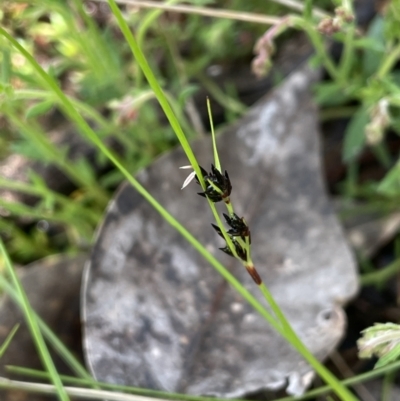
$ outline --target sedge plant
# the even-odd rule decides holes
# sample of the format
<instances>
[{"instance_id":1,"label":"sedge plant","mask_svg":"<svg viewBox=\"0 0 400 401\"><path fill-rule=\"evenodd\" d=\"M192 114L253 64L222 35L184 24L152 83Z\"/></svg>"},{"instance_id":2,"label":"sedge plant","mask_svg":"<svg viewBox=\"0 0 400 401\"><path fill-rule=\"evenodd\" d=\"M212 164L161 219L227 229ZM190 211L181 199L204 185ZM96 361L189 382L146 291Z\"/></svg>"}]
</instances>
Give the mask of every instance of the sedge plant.
<instances>
[{"instance_id":1,"label":"sedge plant","mask_svg":"<svg viewBox=\"0 0 400 401\"><path fill-rule=\"evenodd\" d=\"M44 83L56 96L59 106L85 136L94 143L101 152L108 158L136 189L165 219L169 223L187 239L238 292L287 340L291 343L316 371L320 376L342 400L355 400L353 394L340 383L330 371L321 364L303 344L293 330L256 271L252 263L249 250L245 255L238 255L237 250L244 249L250 250L250 236L244 236L239 240L232 237L225 230L219 217L214 204L207 195L207 189L210 185L209 181L213 179L204 175L192 151L179 122L158 82L148 64L144 56L115 2L110 0L109 4L128 43L134 55L137 62L153 90L170 123L182 145L204 191L219 228L226 241L232 254L240 257L246 268L249 271L273 310L275 317L250 294L201 244L146 191L130 173L117 157L101 140L77 111L72 103L59 87L53 78L47 74L27 50L2 28L0 28L0 34L10 42L28 61ZM53 368L48 365L49 370L54 374L53 379L58 388L61 399L65 399L65 393L62 389ZM238 221L234 220L231 225L235 225ZM211 183L211 191L215 189ZM235 243L239 244L236 250Z\"/></svg>"},{"instance_id":2,"label":"sedge plant","mask_svg":"<svg viewBox=\"0 0 400 401\"><path fill-rule=\"evenodd\" d=\"M231 204L229 196L231 187L228 175L222 176L220 164L215 144L215 139L213 140L214 146L215 163L218 168L214 167L209 175L200 167L180 125L173 112L146 59L129 28L114 0L109 0L109 4L128 43L136 60L157 97L187 156L190 163L203 190L203 194L206 198L218 226L217 232L222 234L227 244L225 251L240 259L252 277L275 314L276 319L264 308L263 315L274 328L297 349L300 354L308 361L321 377L325 381L332 386L332 390L343 400L355 400L354 395L349 391L336 379L334 375L319 362L301 341L292 328L259 275L251 259L250 250L250 232L246 231L247 227L245 221L237 217ZM222 201L224 195L228 211L230 215L227 220L233 231L238 227L243 230L242 235L230 235L224 228L213 201L212 197L218 194Z\"/></svg>"}]
</instances>

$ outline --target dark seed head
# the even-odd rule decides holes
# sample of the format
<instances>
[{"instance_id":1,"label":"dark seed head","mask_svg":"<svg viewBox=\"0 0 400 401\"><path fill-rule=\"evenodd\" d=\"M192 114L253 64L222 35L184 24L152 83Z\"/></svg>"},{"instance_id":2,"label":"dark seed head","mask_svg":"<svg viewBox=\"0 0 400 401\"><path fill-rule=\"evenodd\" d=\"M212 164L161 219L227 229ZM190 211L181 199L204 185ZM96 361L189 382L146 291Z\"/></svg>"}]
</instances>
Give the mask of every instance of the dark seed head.
<instances>
[{"instance_id":1,"label":"dark seed head","mask_svg":"<svg viewBox=\"0 0 400 401\"><path fill-rule=\"evenodd\" d=\"M245 249L243 249L241 245L234 239L232 239L232 241L235 247L236 252L239 258L244 261L247 261L247 253ZM234 256L231 250L227 244L224 248L218 248L230 256L234 257Z\"/></svg>"},{"instance_id":2,"label":"dark seed head","mask_svg":"<svg viewBox=\"0 0 400 401\"><path fill-rule=\"evenodd\" d=\"M200 168L204 179L206 183L206 188L204 192L198 194L202 196L207 196L211 201L215 203L227 199L230 195L232 190L232 186L227 172L223 175L221 173L214 165L211 165L211 173L207 173L201 166ZM196 181L199 183L198 177L196 175ZM219 189L217 191L214 186Z\"/></svg>"},{"instance_id":3,"label":"dark seed head","mask_svg":"<svg viewBox=\"0 0 400 401\"><path fill-rule=\"evenodd\" d=\"M245 218L239 218L235 213L229 216L225 213L223 214L227 223L231 228L231 229L227 231L230 236L239 236L245 239L245 237L249 237L249 241L251 244L251 237L249 228L246 223L244 219Z\"/></svg>"},{"instance_id":4,"label":"dark seed head","mask_svg":"<svg viewBox=\"0 0 400 401\"><path fill-rule=\"evenodd\" d=\"M228 255L234 257L234 256L229 247L227 246L223 247L225 248L218 248L222 251Z\"/></svg>"},{"instance_id":5,"label":"dark seed head","mask_svg":"<svg viewBox=\"0 0 400 401\"><path fill-rule=\"evenodd\" d=\"M206 180L206 178L208 174L206 170L200 166L199 166L204 180ZM198 185L199 184L200 186L200 182L196 174L195 178Z\"/></svg>"},{"instance_id":6,"label":"dark seed head","mask_svg":"<svg viewBox=\"0 0 400 401\"><path fill-rule=\"evenodd\" d=\"M217 233L220 237L224 238L223 234L219 226L216 225L211 223L212 226Z\"/></svg>"}]
</instances>

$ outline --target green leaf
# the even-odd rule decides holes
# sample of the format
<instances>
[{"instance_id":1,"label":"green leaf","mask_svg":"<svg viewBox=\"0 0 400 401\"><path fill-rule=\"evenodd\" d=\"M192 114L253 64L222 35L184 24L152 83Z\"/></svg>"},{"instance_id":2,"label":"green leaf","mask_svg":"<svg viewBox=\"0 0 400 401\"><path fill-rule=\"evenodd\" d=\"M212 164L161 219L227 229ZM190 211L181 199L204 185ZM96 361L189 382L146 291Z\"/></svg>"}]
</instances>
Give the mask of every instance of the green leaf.
<instances>
[{"instance_id":1,"label":"green leaf","mask_svg":"<svg viewBox=\"0 0 400 401\"><path fill-rule=\"evenodd\" d=\"M25 118L27 119L37 117L42 115L46 113L50 110L51 110L54 105L54 99L49 99L51 100L47 100L37 103L29 108L28 109L25 114Z\"/></svg>"},{"instance_id":2,"label":"green leaf","mask_svg":"<svg viewBox=\"0 0 400 401\"><path fill-rule=\"evenodd\" d=\"M400 95L400 72L398 71L393 71L392 73L388 74L383 78L381 80L382 85L383 89L391 95L398 96Z\"/></svg>"},{"instance_id":3,"label":"green leaf","mask_svg":"<svg viewBox=\"0 0 400 401\"><path fill-rule=\"evenodd\" d=\"M32 141L24 140L19 140L12 143L10 147L12 152L22 155L31 160L41 161L46 164L52 161L51 156L45 153L37 144Z\"/></svg>"},{"instance_id":4,"label":"green leaf","mask_svg":"<svg viewBox=\"0 0 400 401\"><path fill-rule=\"evenodd\" d=\"M307 62L309 66L313 69L319 68L321 65L323 60L321 56L317 54L313 54L312 56L311 54Z\"/></svg>"},{"instance_id":5,"label":"green leaf","mask_svg":"<svg viewBox=\"0 0 400 401\"><path fill-rule=\"evenodd\" d=\"M362 106L357 111L352 118L346 129L344 139L342 155L343 161L347 163L355 159L359 154L363 148L365 144L366 139L365 134L365 127L369 121L369 116L366 107Z\"/></svg>"},{"instance_id":6,"label":"green leaf","mask_svg":"<svg viewBox=\"0 0 400 401\"><path fill-rule=\"evenodd\" d=\"M303 17L307 20L311 20L312 16L312 12L313 0L305 0L305 4L303 13Z\"/></svg>"},{"instance_id":7,"label":"green leaf","mask_svg":"<svg viewBox=\"0 0 400 401\"><path fill-rule=\"evenodd\" d=\"M29 169L28 172L28 177L29 179L32 183L35 188L42 189L48 189L46 184L42 176L41 176L31 169Z\"/></svg>"},{"instance_id":8,"label":"green leaf","mask_svg":"<svg viewBox=\"0 0 400 401\"><path fill-rule=\"evenodd\" d=\"M386 354L379 358L378 362L375 364L374 369L382 367L396 360L400 357L400 344L397 344Z\"/></svg>"},{"instance_id":9,"label":"green leaf","mask_svg":"<svg viewBox=\"0 0 400 401\"><path fill-rule=\"evenodd\" d=\"M384 178L380 183L377 190L380 193L387 196L397 196L400 192L400 165L398 162L387 174Z\"/></svg>"},{"instance_id":10,"label":"green leaf","mask_svg":"<svg viewBox=\"0 0 400 401\"><path fill-rule=\"evenodd\" d=\"M3 343L0 348L0 358L2 357L4 353L7 349L10 344L20 325L18 324L16 325L15 325Z\"/></svg>"},{"instance_id":11,"label":"green leaf","mask_svg":"<svg viewBox=\"0 0 400 401\"><path fill-rule=\"evenodd\" d=\"M86 182L91 183L95 182L95 173L93 168L87 160L83 158L81 158L78 160L73 162L77 165L77 167L80 171L83 178Z\"/></svg>"},{"instance_id":12,"label":"green leaf","mask_svg":"<svg viewBox=\"0 0 400 401\"><path fill-rule=\"evenodd\" d=\"M315 92L315 99L317 103L322 106L334 106L343 104L347 101L348 97L343 91L337 83L333 82L323 82L325 83L320 83L314 86Z\"/></svg>"},{"instance_id":13,"label":"green leaf","mask_svg":"<svg viewBox=\"0 0 400 401\"><path fill-rule=\"evenodd\" d=\"M189 85L188 85L179 93L178 100L179 105L183 107L188 98L193 95L199 90L199 86L195 84L191 84Z\"/></svg>"},{"instance_id":14,"label":"green leaf","mask_svg":"<svg viewBox=\"0 0 400 401\"><path fill-rule=\"evenodd\" d=\"M31 169L28 172L28 177L33 186L41 191L42 200L40 201L40 205L43 209L38 208L38 210L53 211L55 207L55 203L56 201L52 191L48 187L45 181L41 176L37 174ZM39 206L39 203L37 205Z\"/></svg>"},{"instance_id":15,"label":"green leaf","mask_svg":"<svg viewBox=\"0 0 400 401\"><path fill-rule=\"evenodd\" d=\"M0 94L1 94L5 95L3 96L3 100L7 100L5 99L4 98L12 98L14 95L14 89L12 85L5 83L0 83Z\"/></svg>"},{"instance_id":16,"label":"green leaf","mask_svg":"<svg viewBox=\"0 0 400 401\"><path fill-rule=\"evenodd\" d=\"M102 176L99 180L100 183L103 187L107 188L111 188L116 186L123 181L124 177L122 173L118 170L113 170L108 173Z\"/></svg>"},{"instance_id":17,"label":"green leaf","mask_svg":"<svg viewBox=\"0 0 400 401\"><path fill-rule=\"evenodd\" d=\"M362 37L362 38L354 40L354 45L359 48L371 50L378 52L384 52L385 48L384 43L380 41L370 37Z\"/></svg>"},{"instance_id":18,"label":"green leaf","mask_svg":"<svg viewBox=\"0 0 400 401\"><path fill-rule=\"evenodd\" d=\"M367 78L374 74L378 69L385 54L384 22L384 20L381 16L377 15L374 19L370 25L367 35L368 39L372 40L375 44L375 47L379 49L381 46L380 50L369 48L366 49L363 56L363 72L365 77Z\"/></svg>"}]
</instances>

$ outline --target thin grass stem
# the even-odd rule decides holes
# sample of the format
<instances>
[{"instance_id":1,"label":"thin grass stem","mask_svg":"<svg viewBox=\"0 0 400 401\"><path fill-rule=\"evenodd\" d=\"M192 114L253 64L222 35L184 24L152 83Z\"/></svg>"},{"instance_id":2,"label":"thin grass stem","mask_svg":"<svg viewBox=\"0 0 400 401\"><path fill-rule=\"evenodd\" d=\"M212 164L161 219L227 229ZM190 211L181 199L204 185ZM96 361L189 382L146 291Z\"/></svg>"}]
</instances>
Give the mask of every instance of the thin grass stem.
<instances>
[{"instance_id":1,"label":"thin grass stem","mask_svg":"<svg viewBox=\"0 0 400 401\"><path fill-rule=\"evenodd\" d=\"M207 98L207 109L210 123L212 140L214 159L214 163L216 168L222 173L221 169L221 165L218 153L215 134L213 121L211 107L210 101L208 97Z\"/></svg>"},{"instance_id":2,"label":"thin grass stem","mask_svg":"<svg viewBox=\"0 0 400 401\"><path fill-rule=\"evenodd\" d=\"M190 83L186 71L185 65L175 40L169 33L164 31L164 36L171 55L171 60L175 67L177 75L181 88L186 88ZM185 100L185 105L184 107L191 123L192 128L195 132L201 136L205 136L206 134L201 117L200 113L197 109L196 104L192 95L189 95ZM144 47L138 46L142 49Z\"/></svg>"},{"instance_id":3,"label":"thin grass stem","mask_svg":"<svg viewBox=\"0 0 400 401\"><path fill-rule=\"evenodd\" d=\"M51 330L43 320L33 311L33 315L37 322L41 331L46 339L62 358L75 374L76 374L87 381L87 383L96 383L86 370L73 355L57 337ZM0 274L0 288L7 293L7 294L22 310L23 304L23 300L19 297L17 292L13 286ZM47 372L48 377L50 378L50 376Z\"/></svg>"},{"instance_id":4,"label":"thin grass stem","mask_svg":"<svg viewBox=\"0 0 400 401\"><path fill-rule=\"evenodd\" d=\"M18 330L20 326L20 324L16 324L7 336L0 348L0 358L2 357L4 353L7 349L11 343L12 340Z\"/></svg>"},{"instance_id":5,"label":"thin grass stem","mask_svg":"<svg viewBox=\"0 0 400 401\"><path fill-rule=\"evenodd\" d=\"M49 373L51 380L54 385L54 391L55 393L61 401L69 401L69 397L63 386L63 385L52 360L36 320L32 309L26 294L12 265L3 243L3 242L0 238L0 253L4 260L7 273L10 277L15 288L18 297L21 301L22 310L28 327L31 333L34 342L43 364Z\"/></svg>"},{"instance_id":6,"label":"thin grass stem","mask_svg":"<svg viewBox=\"0 0 400 401\"><path fill-rule=\"evenodd\" d=\"M361 275L360 281L362 286L374 285L378 286L382 285L394 276L400 272L400 259L396 259L395 261L381 269L373 272Z\"/></svg>"},{"instance_id":7,"label":"thin grass stem","mask_svg":"<svg viewBox=\"0 0 400 401\"><path fill-rule=\"evenodd\" d=\"M156 20L163 14L163 10L159 9L155 9L155 10L149 13L142 20L137 30L137 41L139 48L144 48L144 42L146 34L149 29ZM143 74L140 68L136 70L135 78L136 88L141 88L143 79ZM168 0L163 3L166 5L172 5L180 0ZM105 3L108 0L104 0Z\"/></svg>"}]
</instances>

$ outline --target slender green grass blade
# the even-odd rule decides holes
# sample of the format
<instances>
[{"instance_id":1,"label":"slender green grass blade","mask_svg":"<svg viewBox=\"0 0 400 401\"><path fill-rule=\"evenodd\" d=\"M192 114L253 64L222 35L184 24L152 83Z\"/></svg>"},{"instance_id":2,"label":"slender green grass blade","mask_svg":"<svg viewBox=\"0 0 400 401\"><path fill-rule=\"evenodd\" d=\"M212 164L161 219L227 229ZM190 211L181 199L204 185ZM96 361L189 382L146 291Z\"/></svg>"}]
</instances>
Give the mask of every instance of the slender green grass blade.
<instances>
[{"instance_id":1,"label":"slender green grass blade","mask_svg":"<svg viewBox=\"0 0 400 401\"><path fill-rule=\"evenodd\" d=\"M118 24L128 43L135 58L146 78L150 86L155 93L158 100L183 149L196 173L203 188L204 188L204 182L196 157L195 157L180 124L173 111L171 106L150 67L143 53L137 43L129 27L123 17L115 1L109 0L109 5L114 15L118 22Z\"/></svg>"},{"instance_id":2,"label":"slender green grass blade","mask_svg":"<svg viewBox=\"0 0 400 401\"><path fill-rule=\"evenodd\" d=\"M34 342L44 365L48 371L52 381L56 388L58 397L61 401L69 401L69 398L65 390L59 377L50 355L41 333L28 299L26 294L19 280L8 256L2 240L0 238L0 253L4 258L6 270L12 281L21 302L22 309L25 316L26 322L31 333Z\"/></svg>"},{"instance_id":3,"label":"slender green grass blade","mask_svg":"<svg viewBox=\"0 0 400 401\"><path fill-rule=\"evenodd\" d=\"M15 325L3 343L0 348L0 359L4 353L7 349L11 342L14 336L18 330L20 325L18 324L16 325Z\"/></svg>"},{"instance_id":4,"label":"slender green grass blade","mask_svg":"<svg viewBox=\"0 0 400 401\"><path fill-rule=\"evenodd\" d=\"M212 139L213 148L214 158L215 167L222 173L220 160L219 158L218 151L216 143L216 139L215 134L213 121L211 107L210 101L208 97L207 98L207 109L210 123Z\"/></svg>"}]
</instances>

